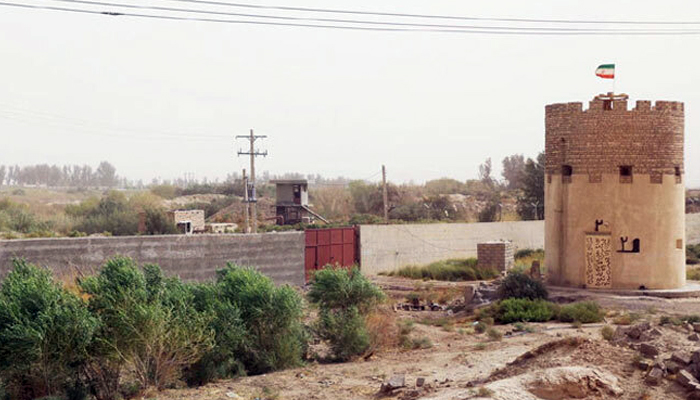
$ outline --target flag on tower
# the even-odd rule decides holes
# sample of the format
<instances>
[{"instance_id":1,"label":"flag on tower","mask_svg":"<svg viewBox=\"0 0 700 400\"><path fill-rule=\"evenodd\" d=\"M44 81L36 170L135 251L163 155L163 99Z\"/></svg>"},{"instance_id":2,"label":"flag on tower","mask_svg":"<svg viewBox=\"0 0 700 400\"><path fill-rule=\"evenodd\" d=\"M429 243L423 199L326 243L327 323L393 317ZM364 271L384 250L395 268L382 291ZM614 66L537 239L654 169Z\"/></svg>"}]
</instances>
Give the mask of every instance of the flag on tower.
<instances>
[{"instance_id":1,"label":"flag on tower","mask_svg":"<svg viewBox=\"0 0 700 400\"><path fill-rule=\"evenodd\" d=\"M615 75L615 64L604 64L599 66L598 66L595 72L595 74L599 77L606 79L614 79Z\"/></svg>"}]
</instances>

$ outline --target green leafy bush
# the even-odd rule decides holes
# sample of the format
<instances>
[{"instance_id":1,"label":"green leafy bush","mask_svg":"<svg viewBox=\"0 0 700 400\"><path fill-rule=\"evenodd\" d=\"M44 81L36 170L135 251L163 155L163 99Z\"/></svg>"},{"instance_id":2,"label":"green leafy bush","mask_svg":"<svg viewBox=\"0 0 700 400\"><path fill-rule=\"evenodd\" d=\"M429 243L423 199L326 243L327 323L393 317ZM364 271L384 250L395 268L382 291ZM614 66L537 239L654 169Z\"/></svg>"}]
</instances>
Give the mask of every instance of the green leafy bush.
<instances>
[{"instance_id":1,"label":"green leafy bush","mask_svg":"<svg viewBox=\"0 0 700 400\"><path fill-rule=\"evenodd\" d=\"M697 245L688 245L686 248L686 263L690 265L695 265L700 264L700 244L695 244Z\"/></svg>"},{"instance_id":2,"label":"green leafy bush","mask_svg":"<svg viewBox=\"0 0 700 400\"><path fill-rule=\"evenodd\" d=\"M68 389L78 389L83 386L81 371L88 358L88 351L97 323L79 298L63 289L60 285L54 282L50 273L22 260L14 260L14 270L5 279L0 290L0 380L5 384L7 392L12 399L30 399L45 396L62 394Z\"/></svg>"},{"instance_id":3,"label":"green leafy bush","mask_svg":"<svg viewBox=\"0 0 700 400\"><path fill-rule=\"evenodd\" d=\"M547 289L543 283L537 280L533 279L529 276L521 273L509 273L503 281L499 289L499 297L502 299L514 298L525 299L548 299L548 294Z\"/></svg>"},{"instance_id":4,"label":"green leafy bush","mask_svg":"<svg viewBox=\"0 0 700 400\"><path fill-rule=\"evenodd\" d=\"M362 354L371 346L365 322L365 317L384 297L383 292L363 276L356 267L351 272L344 268L325 268L315 274L308 296L311 302L320 305L320 316L318 324L318 331L321 338L329 342L334 357L339 360L348 360L355 356Z\"/></svg>"},{"instance_id":5,"label":"green leafy bush","mask_svg":"<svg viewBox=\"0 0 700 400\"><path fill-rule=\"evenodd\" d=\"M604 312L597 303L590 301L580 302L565 305L560 308L559 315L559 320L562 322L569 322L592 323L601 322L604 318Z\"/></svg>"},{"instance_id":6,"label":"green leafy bush","mask_svg":"<svg viewBox=\"0 0 700 400\"><path fill-rule=\"evenodd\" d=\"M229 263L224 269L218 272L217 284L220 288L222 298L238 309L247 333L246 341L239 358L250 373L263 373L282 369L299 365L306 346L306 337L301 321L303 315L301 296L288 285L276 287L270 278L251 268L243 268Z\"/></svg>"},{"instance_id":7,"label":"green leafy bush","mask_svg":"<svg viewBox=\"0 0 700 400\"><path fill-rule=\"evenodd\" d=\"M132 259L119 257L107 261L96 276L87 278L79 284L89 296L89 308L101 320L95 344L91 351L94 356L88 375L91 379L91 385L98 398L105 399L115 398L121 371L125 365L130 366L142 388L154 386L160 389L171 386L180 378L183 369L197 362L212 346L208 315L197 312L194 306L194 297L185 285L177 279L165 279L157 265L146 265L143 273Z\"/></svg>"},{"instance_id":8,"label":"green leafy bush","mask_svg":"<svg viewBox=\"0 0 700 400\"><path fill-rule=\"evenodd\" d=\"M556 308L554 304L541 299L534 300L514 298L502 300L494 305L494 314L497 322L505 324L515 322L545 322L553 319L556 315Z\"/></svg>"},{"instance_id":9,"label":"green leafy bush","mask_svg":"<svg viewBox=\"0 0 700 400\"><path fill-rule=\"evenodd\" d=\"M492 279L498 276L498 272L492 268L478 267L476 258L469 258L467 259L454 259L435 262L425 266L408 266L388 273L389 276L400 276L415 279L424 279L448 281L462 281L485 280Z\"/></svg>"},{"instance_id":10,"label":"green leafy bush","mask_svg":"<svg viewBox=\"0 0 700 400\"><path fill-rule=\"evenodd\" d=\"M186 369L184 378L190 386L202 385L217 379L232 377L245 374L245 367L237 354L245 349L247 333L238 308L221 295L221 288L217 283L208 282L206 283L194 284L190 287L194 296L194 306L197 311L211 315L209 328L214 334L214 347L203 355L200 360Z\"/></svg>"}]
</instances>

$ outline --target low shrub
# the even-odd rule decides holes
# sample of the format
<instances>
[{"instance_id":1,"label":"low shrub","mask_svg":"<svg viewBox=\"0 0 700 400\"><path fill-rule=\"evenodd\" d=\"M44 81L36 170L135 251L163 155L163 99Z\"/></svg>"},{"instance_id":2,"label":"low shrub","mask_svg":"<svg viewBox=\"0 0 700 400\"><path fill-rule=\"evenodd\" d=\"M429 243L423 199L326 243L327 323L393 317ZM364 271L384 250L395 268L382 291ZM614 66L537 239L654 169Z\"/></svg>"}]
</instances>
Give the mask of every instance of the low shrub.
<instances>
[{"instance_id":1,"label":"low shrub","mask_svg":"<svg viewBox=\"0 0 700 400\"><path fill-rule=\"evenodd\" d=\"M488 329L488 325L486 323L479 321L474 325L474 329L476 333L483 333Z\"/></svg>"},{"instance_id":2,"label":"low shrub","mask_svg":"<svg viewBox=\"0 0 700 400\"><path fill-rule=\"evenodd\" d=\"M628 313L624 313L618 316L613 319L613 323L617 325L630 325L639 320L642 318L642 315L638 313L630 312Z\"/></svg>"},{"instance_id":3,"label":"low shrub","mask_svg":"<svg viewBox=\"0 0 700 400\"><path fill-rule=\"evenodd\" d=\"M486 333L490 340L494 341L498 341L502 340L503 334L498 330L492 327L486 331Z\"/></svg>"},{"instance_id":4,"label":"low shrub","mask_svg":"<svg viewBox=\"0 0 700 400\"><path fill-rule=\"evenodd\" d=\"M328 341L335 359L345 361L362 354L370 348L371 343L364 319L385 297L382 291L363 276L356 267L350 271L344 268L326 268L316 273L312 282L308 297L311 302L319 305L320 309L317 330L321 338Z\"/></svg>"},{"instance_id":5,"label":"low shrub","mask_svg":"<svg viewBox=\"0 0 700 400\"><path fill-rule=\"evenodd\" d=\"M610 341L614 338L614 333L615 333L614 329L610 326L606 325L601 328L601 335L605 340Z\"/></svg>"},{"instance_id":6,"label":"low shrub","mask_svg":"<svg viewBox=\"0 0 700 400\"><path fill-rule=\"evenodd\" d=\"M529 276L522 273L511 273L504 279L499 289L499 297L502 299L514 298L535 300L536 299L548 299L548 293L546 288L543 283L537 280L533 279Z\"/></svg>"},{"instance_id":7,"label":"low shrub","mask_svg":"<svg viewBox=\"0 0 700 400\"><path fill-rule=\"evenodd\" d=\"M604 318L604 312L597 303L590 301L573 303L561 306L558 319L562 322L568 322L591 323L601 322Z\"/></svg>"},{"instance_id":8,"label":"low shrub","mask_svg":"<svg viewBox=\"0 0 700 400\"><path fill-rule=\"evenodd\" d=\"M556 308L554 304L541 299L535 300L526 299L508 298L497 303L493 306L496 321L505 324L515 322L545 322L553 319L556 315Z\"/></svg>"},{"instance_id":9,"label":"low shrub","mask_svg":"<svg viewBox=\"0 0 700 400\"><path fill-rule=\"evenodd\" d=\"M697 281L700 280L700 268L689 267L687 268L686 269L686 279L691 280ZM693 263L689 263L687 264L691 264Z\"/></svg>"},{"instance_id":10,"label":"low shrub","mask_svg":"<svg viewBox=\"0 0 700 400\"><path fill-rule=\"evenodd\" d=\"M412 279L419 279L449 281L464 281L485 280L492 279L498 276L498 272L492 268L478 267L476 258L469 258L467 259L453 259L435 262L424 266L408 266L388 273L389 276L400 276Z\"/></svg>"}]
</instances>

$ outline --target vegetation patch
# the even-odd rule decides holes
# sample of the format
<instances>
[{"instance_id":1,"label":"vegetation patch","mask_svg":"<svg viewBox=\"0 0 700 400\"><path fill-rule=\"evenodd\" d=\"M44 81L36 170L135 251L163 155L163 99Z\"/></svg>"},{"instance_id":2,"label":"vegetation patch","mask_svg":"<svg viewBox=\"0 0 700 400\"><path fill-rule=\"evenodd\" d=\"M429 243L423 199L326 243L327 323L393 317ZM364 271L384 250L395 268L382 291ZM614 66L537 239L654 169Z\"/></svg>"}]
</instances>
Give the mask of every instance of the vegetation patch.
<instances>
[{"instance_id":1,"label":"vegetation patch","mask_svg":"<svg viewBox=\"0 0 700 400\"><path fill-rule=\"evenodd\" d=\"M334 358L343 361L349 360L366 352L371 346L370 337L365 322L365 316L373 310L385 297L382 291L361 274L358 268L350 270L343 268L326 268L315 273L308 296L309 300L320 307L319 320L316 329L321 338L328 341Z\"/></svg>"},{"instance_id":2,"label":"vegetation patch","mask_svg":"<svg viewBox=\"0 0 700 400\"><path fill-rule=\"evenodd\" d=\"M584 302L579 302L565 305L560 307L558 319L562 322L574 322L586 324L587 323L595 323L603 321L605 315L601 307L597 303L590 301L586 301Z\"/></svg>"},{"instance_id":3,"label":"vegetation patch","mask_svg":"<svg viewBox=\"0 0 700 400\"><path fill-rule=\"evenodd\" d=\"M536 280L525 274L516 272L508 274L502 283L499 289L499 297L502 299L514 298L535 300L536 299L548 299L548 292L544 284L540 281Z\"/></svg>"},{"instance_id":4,"label":"vegetation patch","mask_svg":"<svg viewBox=\"0 0 700 400\"><path fill-rule=\"evenodd\" d=\"M463 281L486 280L495 278L499 274L495 269L479 267L476 258L469 258L467 259L454 259L439 261L423 266L408 266L386 274L390 276L399 276L414 279L452 281Z\"/></svg>"}]
</instances>

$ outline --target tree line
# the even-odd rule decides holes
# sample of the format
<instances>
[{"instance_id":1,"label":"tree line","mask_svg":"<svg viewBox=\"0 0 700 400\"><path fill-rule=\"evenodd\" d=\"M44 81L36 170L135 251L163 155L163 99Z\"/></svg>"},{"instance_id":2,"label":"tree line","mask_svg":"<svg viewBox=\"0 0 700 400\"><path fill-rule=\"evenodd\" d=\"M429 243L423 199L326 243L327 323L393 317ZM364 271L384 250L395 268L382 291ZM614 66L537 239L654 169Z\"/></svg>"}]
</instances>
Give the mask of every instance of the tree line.
<instances>
[{"instance_id":1,"label":"tree line","mask_svg":"<svg viewBox=\"0 0 700 400\"><path fill-rule=\"evenodd\" d=\"M23 166L10 166L0 165L0 184L21 186L30 185L53 187L106 187L111 188L116 187L125 181L116 174L116 168L107 161L102 161L95 170L89 165L66 165L60 166L56 165L42 164Z\"/></svg>"}]
</instances>

